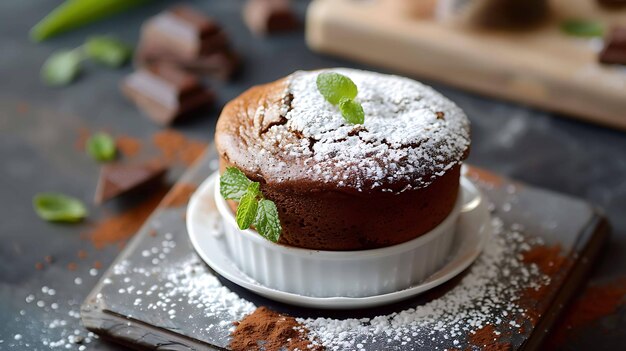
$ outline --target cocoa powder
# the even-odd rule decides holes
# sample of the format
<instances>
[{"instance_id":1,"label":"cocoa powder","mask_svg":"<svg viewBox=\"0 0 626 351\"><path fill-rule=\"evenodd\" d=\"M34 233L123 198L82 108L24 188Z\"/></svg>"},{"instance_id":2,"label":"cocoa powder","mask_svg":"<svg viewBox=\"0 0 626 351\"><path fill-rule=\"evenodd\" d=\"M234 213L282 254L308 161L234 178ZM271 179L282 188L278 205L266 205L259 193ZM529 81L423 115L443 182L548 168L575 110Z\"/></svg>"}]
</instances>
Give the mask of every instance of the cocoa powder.
<instances>
[{"instance_id":1,"label":"cocoa powder","mask_svg":"<svg viewBox=\"0 0 626 351\"><path fill-rule=\"evenodd\" d=\"M179 182L165 197L162 204L166 207L178 207L183 206L187 204L191 196L196 190L196 185L187 183Z\"/></svg>"},{"instance_id":2,"label":"cocoa powder","mask_svg":"<svg viewBox=\"0 0 626 351\"><path fill-rule=\"evenodd\" d=\"M308 330L302 326L292 317L272 311L266 307L259 307L254 312L247 316L239 322L236 322L236 328L232 335L232 339L229 346L234 351L258 351L265 350L269 351L285 349L288 350L304 350L321 351L325 349L322 346L309 340L307 336Z\"/></svg>"},{"instance_id":3,"label":"cocoa powder","mask_svg":"<svg viewBox=\"0 0 626 351\"><path fill-rule=\"evenodd\" d=\"M87 141L89 138L91 134L90 130L84 127L82 127L77 129L77 138L74 146L77 151L83 152L85 149Z\"/></svg>"},{"instance_id":4,"label":"cocoa powder","mask_svg":"<svg viewBox=\"0 0 626 351\"><path fill-rule=\"evenodd\" d=\"M189 139L183 134L170 129L155 133L152 138L153 143L160 151L165 161L169 163L177 162L187 166L191 165L203 152L206 148L207 144L200 141Z\"/></svg>"},{"instance_id":5,"label":"cocoa powder","mask_svg":"<svg viewBox=\"0 0 626 351\"><path fill-rule=\"evenodd\" d=\"M534 245L530 250L523 253L522 261L526 264L535 264L542 273L549 277L552 282L562 278L559 274L567 263L567 258L563 255L561 245L555 245L551 246L543 245ZM538 287L527 288L522 291L517 302L518 305L526 310L525 317L534 327L541 316L539 312L545 310L545 304L550 302L546 295L551 291L549 283ZM523 319L516 323L523 326ZM520 334L523 330L524 329L520 329Z\"/></svg>"},{"instance_id":6,"label":"cocoa powder","mask_svg":"<svg viewBox=\"0 0 626 351\"><path fill-rule=\"evenodd\" d=\"M562 269L565 262L566 258L562 253L562 249L560 245L547 246L545 245L535 245L530 250L523 253L523 262L527 264L536 264L541 271L548 276L552 277Z\"/></svg>"},{"instance_id":7,"label":"cocoa powder","mask_svg":"<svg viewBox=\"0 0 626 351\"><path fill-rule=\"evenodd\" d=\"M580 296L566 311L553 330L547 344L548 349L555 349L560 347L577 329L591 324L603 317L610 315L616 312L618 308L626 304L626 277L619 277L604 283L589 285Z\"/></svg>"},{"instance_id":8,"label":"cocoa powder","mask_svg":"<svg viewBox=\"0 0 626 351\"><path fill-rule=\"evenodd\" d=\"M121 154L126 157L130 158L136 156L141 150L142 145L140 140L126 135L116 137L116 145Z\"/></svg>"},{"instance_id":9,"label":"cocoa powder","mask_svg":"<svg viewBox=\"0 0 626 351\"><path fill-rule=\"evenodd\" d=\"M124 241L136 233L145 221L158 205L166 194L167 190L165 187L157 190L154 194L135 207L121 213L106 217L97 223L94 228L85 235L91 240L93 246L99 249L111 244L118 244L118 248L122 248Z\"/></svg>"}]
</instances>

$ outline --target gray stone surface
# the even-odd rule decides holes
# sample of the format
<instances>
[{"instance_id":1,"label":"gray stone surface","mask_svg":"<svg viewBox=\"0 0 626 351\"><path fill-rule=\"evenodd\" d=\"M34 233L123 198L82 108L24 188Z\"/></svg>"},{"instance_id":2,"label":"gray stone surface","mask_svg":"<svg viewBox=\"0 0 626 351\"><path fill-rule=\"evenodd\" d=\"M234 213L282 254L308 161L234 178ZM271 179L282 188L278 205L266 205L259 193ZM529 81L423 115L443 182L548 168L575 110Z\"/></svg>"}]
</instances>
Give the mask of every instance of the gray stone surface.
<instances>
[{"instance_id":1,"label":"gray stone surface","mask_svg":"<svg viewBox=\"0 0 626 351\"><path fill-rule=\"evenodd\" d=\"M79 235L88 228L89 222L71 226L49 224L38 219L32 210L31 197L39 191L59 191L79 197L90 203L99 167L83 154L75 150L76 130L80 125L92 129L106 128L114 133L131 135L146 140L158 129L121 96L118 89L119 80L132 69L111 70L87 64L84 73L76 83L64 88L49 88L40 83L39 69L46 57L56 49L79 46L89 35L111 33L133 44L136 40L142 20L168 6L171 2L157 1L144 7L39 44L28 42L27 30L56 5L57 1L3 0L0 4L0 178L0 240L0 349L49 349L42 342L56 342L75 332L84 337L89 337L79 324L76 314L78 307L101 273L89 274L91 264L98 259L106 267L120 251L115 246L97 250ZM469 162L528 183L586 199L605 210L613 227L613 235L602 260L594 272L592 282L601 282L626 274L626 135L622 132L588 124L513 104L489 99L437 84L433 85L465 109L472 121L473 145ZM219 102L213 111L175 127L193 137L210 141L214 123L221 106L251 85L276 79L295 70L334 66L367 67L313 53L306 48L302 32L263 39L254 39L242 24L239 9L241 2L230 0L195 2L221 22L245 60L245 67L240 77L232 83L209 82L218 92ZM625 327L626 311L622 310L586 328L567 344L566 349L620 349L626 340ZM52 255L56 260L41 271L33 267L47 255ZM115 349L113 345L98 341L87 344L89 348L102 350ZM91 207L91 218L97 219L104 210ZM66 266L72 262L78 263L78 270L70 271ZM87 259L76 257L79 250L86 250ZM298 8L303 14L306 3L298 1ZM44 287L53 288L56 294L52 295ZM109 206L105 210L112 211L116 206Z\"/></svg>"}]
</instances>

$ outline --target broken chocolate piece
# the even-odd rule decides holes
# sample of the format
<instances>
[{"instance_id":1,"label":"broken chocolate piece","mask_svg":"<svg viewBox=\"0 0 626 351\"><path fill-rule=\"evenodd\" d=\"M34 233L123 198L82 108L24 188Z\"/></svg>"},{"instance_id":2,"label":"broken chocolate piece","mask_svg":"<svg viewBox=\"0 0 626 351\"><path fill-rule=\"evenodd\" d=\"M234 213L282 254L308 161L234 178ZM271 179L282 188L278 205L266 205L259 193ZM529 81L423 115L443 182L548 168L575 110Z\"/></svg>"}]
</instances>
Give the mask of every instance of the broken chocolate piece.
<instances>
[{"instance_id":1,"label":"broken chocolate piece","mask_svg":"<svg viewBox=\"0 0 626 351\"><path fill-rule=\"evenodd\" d=\"M599 62L607 64L621 64L626 65L626 27L614 27L611 31L608 36L605 40L605 45L599 56Z\"/></svg>"},{"instance_id":2,"label":"broken chocolate piece","mask_svg":"<svg viewBox=\"0 0 626 351\"><path fill-rule=\"evenodd\" d=\"M238 56L232 51L226 50L203 55L192 59L184 59L172 53L168 50L164 50L158 45L152 45L144 43L137 52L136 57L137 63L141 66L148 66L160 63L167 63L178 66L194 74L210 76L222 80L229 80L237 73L240 66L240 61Z\"/></svg>"},{"instance_id":3,"label":"broken chocolate piece","mask_svg":"<svg viewBox=\"0 0 626 351\"><path fill-rule=\"evenodd\" d=\"M166 167L161 162L155 161L151 161L139 165L107 164L102 167L94 199L96 204L100 204L106 201L124 194L148 188L162 180L162 178L166 171Z\"/></svg>"},{"instance_id":4,"label":"broken chocolate piece","mask_svg":"<svg viewBox=\"0 0 626 351\"><path fill-rule=\"evenodd\" d=\"M298 28L299 24L297 19L291 8L289 0L248 0L243 9L243 17L246 24L252 32L258 35L264 35L273 33L291 31Z\"/></svg>"},{"instance_id":5,"label":"broken chocolate piece","mask_svg":"<svg viewBox=\"0 0 626 351\"><path fill-rule=\"evenodd\" d=\"M617 8L626 6L626 0L598 0L598 3L604 7L607 8Z\"/></svg>"},{"instance_id":6,"label":"broken chocolate piece","mask_svg":"<svg viewBox=\"0 0 626 351\"><path fill-rule=\"evenodd\" d=\"M203 87L198 78L172 65L166 64L158 64L137 71L126 77L122 84L122 91L132 101L149 117L160 125L169 125L181 116L209 107L214 99L214 94Z\"/></svg>"},{"instance_id":7,"label":"broken chocolate piece","mask_svg":"<svg viewBox=\"0 0 626 351\"><path fill-rule=\"evenodd\" d=\"M136 55L136 63L141 66L150 65L157 63L167 62L198 74L214 76L220 79L229 79L236 71L239 61L230 47L227 36L217 23L200 12L189 7L179 6L162 13L149 20L143 25L141 36Z\"/></svg>"}]
</instances>

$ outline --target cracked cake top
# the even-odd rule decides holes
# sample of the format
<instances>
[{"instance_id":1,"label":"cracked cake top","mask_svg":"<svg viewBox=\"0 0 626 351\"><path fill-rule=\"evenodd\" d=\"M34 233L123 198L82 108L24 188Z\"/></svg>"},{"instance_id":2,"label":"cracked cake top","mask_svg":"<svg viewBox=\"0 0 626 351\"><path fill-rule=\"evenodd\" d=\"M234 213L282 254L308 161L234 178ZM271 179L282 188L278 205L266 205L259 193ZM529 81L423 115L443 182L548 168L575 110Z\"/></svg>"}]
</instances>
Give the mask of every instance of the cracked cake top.
<instances>
[{"instance_id":1,"label":"cracked cake top","mask_svg":"<svg viewBox=\"0 0 626 351\"><path fill-rule=\"evenodd\" d=\"M352 69L338 68L321 71L298 71L283 79L250 89L226 105L217 124L216 145L221 156L230 164L238 167L248 175L261 181L283 184L287 187L294 185L305 186L309 189L328 189L363 192L378 191L397 193L415 188L423 188L467 157L470 145L469 121L461 109L452 102L431 88L411 79ZM361 103L365 114L365 123L354 125L345 121L338 108L327 102L316 88L316 76L323 71L340 73L352 79L358 88L357 102Z\"/></svg>"}]
</instances>

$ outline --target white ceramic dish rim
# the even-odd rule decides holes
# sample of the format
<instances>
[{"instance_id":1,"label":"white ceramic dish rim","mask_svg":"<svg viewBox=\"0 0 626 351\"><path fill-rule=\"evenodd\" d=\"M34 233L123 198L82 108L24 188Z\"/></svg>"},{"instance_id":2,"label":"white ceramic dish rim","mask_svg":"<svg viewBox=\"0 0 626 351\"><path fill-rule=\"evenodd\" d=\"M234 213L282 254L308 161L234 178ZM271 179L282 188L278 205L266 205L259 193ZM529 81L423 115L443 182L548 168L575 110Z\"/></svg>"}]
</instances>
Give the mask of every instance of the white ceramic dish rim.
<instances>
[{"instance_id":1,"label":"white ceramic dish rim","mask_svg":"<svg viewBox=\"0 0 626 351\"><path fill-rule=\"evenodd\" d=\"M240 230L236 222L236 219L226 201L220 194L219 184L219 180L216 178L214 195L216 206L223 220L226 220L228 225L236 229L240 234L244 235L258 244L271 249L285 254L302 256L314 254L319 257L329 260L337 259L346 260L360 260L366 257L380 257L391 256L399 252L404 252L414 248L422 246L428 242L437 238L441 233L448 226L451 221L456 221L463 205L462 186L459 187L459 191L454 208L444 220L428 232L414 239L395 245L380 248L363 250L331 251L310 249L294 247L278 244L270 241L264 238L253 229ZM218 177L217 171L213 176Z\"/></svg>"},{"instance_id":2,"label":"white ceramic dish rim","mask_svg":"<svg viewBox=\"0 0 626 351\"><path fill-rule=\"evenodd\" d=\"M201 210L200 201L202 196L217 178L216 173L206 179L190 199L187 224L191 243L202 259L217 273L234 284L270 299L299 306L314 308L352 309L378 306L391 303L405 299L431 289L453 278L472 264L480 254L492 230L489 220L490 216L485 203L480 196L466 203L463 207L460 216L475 216L479 219L481 206L485 217L477 227L478 232L475 240L468 245L462 241L461 247L457 247L447 263L421 283L403 290L365 297L312 297L278 290L265 286L254 280L238 269L223 247L218 247L224 243L220 239L218 234L210 235L198 227L199 223L190 219L194 217L196 211ZM479 192L476 188L466 177L462 182L462 186L469 187L470 191ZM202 244L210 241L212 245L208 245L208 250ZM207 251L216 250L214 255ZM223 229L212 228L219 231Z\"/></svg>"}]
</instances>

